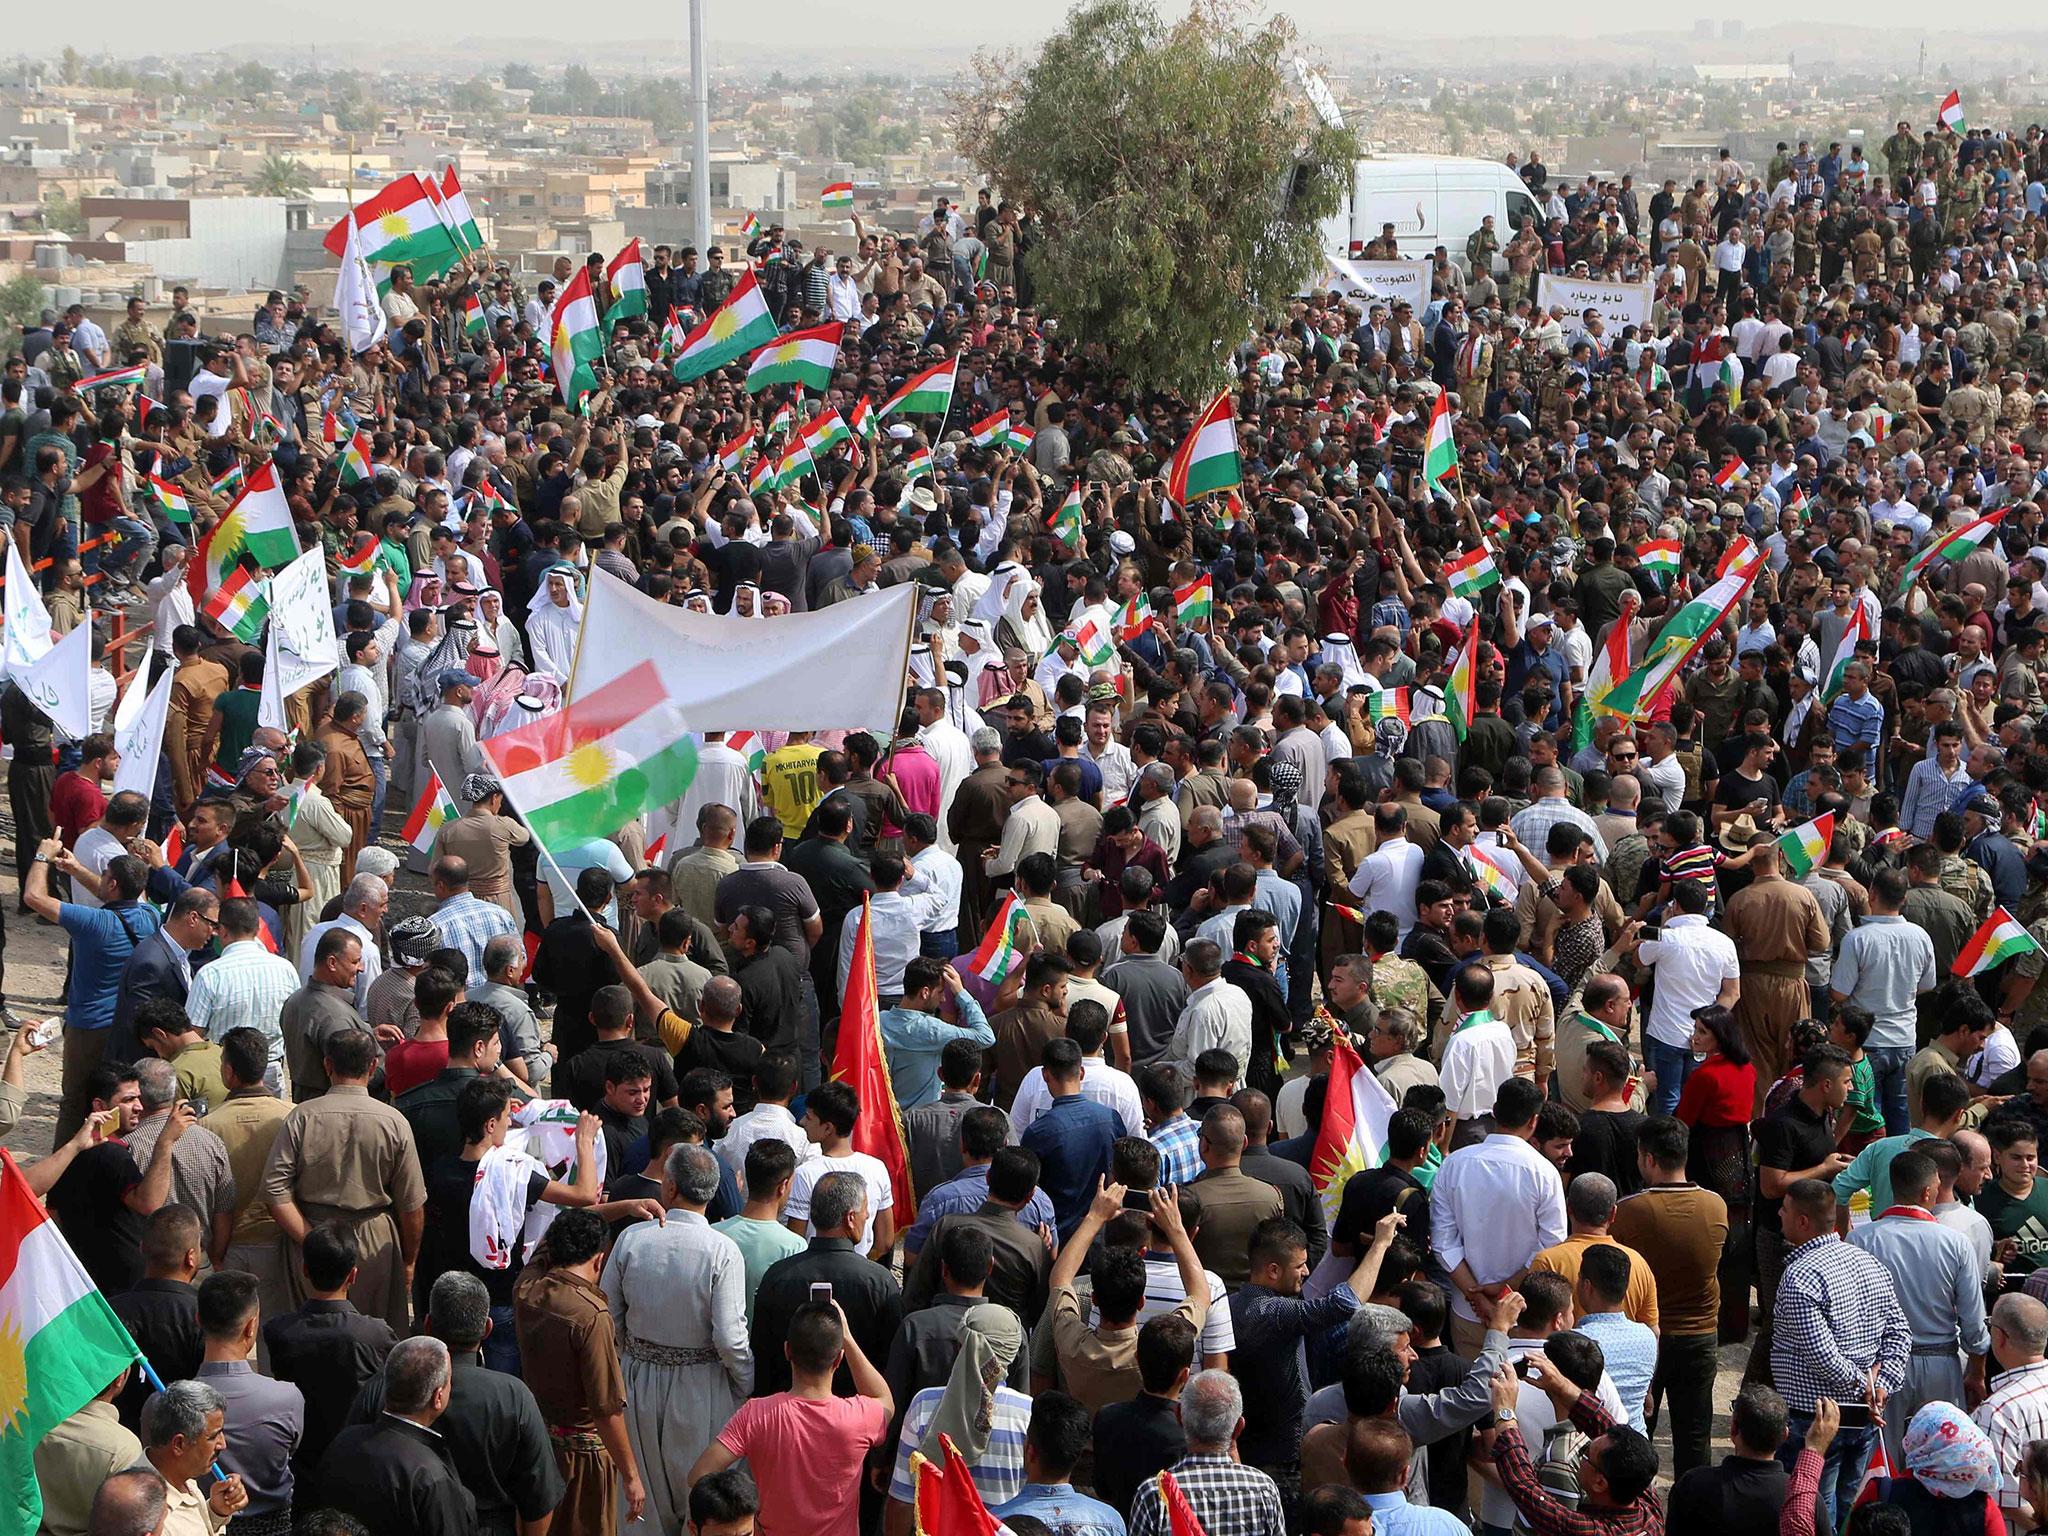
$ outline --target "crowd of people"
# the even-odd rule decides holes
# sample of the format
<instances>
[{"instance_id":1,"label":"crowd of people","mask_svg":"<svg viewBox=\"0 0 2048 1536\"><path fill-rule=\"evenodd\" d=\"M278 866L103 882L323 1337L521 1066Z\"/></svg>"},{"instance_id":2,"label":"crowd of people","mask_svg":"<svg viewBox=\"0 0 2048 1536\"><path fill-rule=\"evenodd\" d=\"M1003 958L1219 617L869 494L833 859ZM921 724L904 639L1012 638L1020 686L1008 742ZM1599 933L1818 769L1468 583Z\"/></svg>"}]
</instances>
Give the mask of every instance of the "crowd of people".
<instances>
[{"instance_id":1,"label":"crowd of people","mask_svg":"<svg viewBox=\"0 0 2048 1536\"><path fill-rule=\"evenodd\" d=\"M1205 403L1145 392L1034 304L1035 223L987 192L901 232L652 252L644 310L609 327L600 389L570 410L550 381L550 306L575 265L534 284L480 250L434 283L391 272L388 340L352 356L335 324L280 292L241 334L211 337L180 296L166 336L134 309L110 337L76 311L25 335L0 380L0 506L59 633L132 607L146 644L96 643L93 733L69 740L15 687L1 697L19 900L69 945L62 1029L16 1027L0 1076L0 1123L20 1123L37 1052L62 1058L54 1137L22 1174L146 1355L36 1448L42 1529L56 1536L299 1532L907 1536L923 1460L962 1473L1013 1536L1166 1536L1190 1509L1206 1536L1625 1536L1721 1530L1999 1536L2048 1522L2048 989L2048 742L2041 727L2048 604L2048 146L2042 134L1900 126L1874 164L1805 142L1656 191L1517 162L1545 221L1434 253L1427 309L1308 292L1228 352L1240 485L1179 505L1164 476ZM596 573L700 613L771 619L914 584L919 628L891 729L707 733L685 797L586 845L539 848L478 743L560 707ZM344 665L289 700L290 733L259 724L266 653L193 603L192 549L266 464L329 568ZM750 275L783 327L845 324L825 401L743 391L744 361L679 382L672 350ZM1747 579L1669 683L1614 713L1602 693L1731 567ZM124 790L107 714L127 672L174 678L152 791ZM879 1106L830 1071L847 1028L879 1029L909 1178L856 1146ZM1572 272L1654 282L1647 326L1536 308L1531 278ZM828 403L854 430L779 489L746 471ZM949 358L958 378L944 417L878 411L906 380ZM1375 1163L1338 1169L1359 1106L1379 1102ZM1745 1347L1742 1387L1718 1437L1715 1380ZM456 814L398 834L438 780ZM1442 399L1457 469L1424 467ZM132 364L141 384L72 388Z\"/></svg>"}]
</instances>

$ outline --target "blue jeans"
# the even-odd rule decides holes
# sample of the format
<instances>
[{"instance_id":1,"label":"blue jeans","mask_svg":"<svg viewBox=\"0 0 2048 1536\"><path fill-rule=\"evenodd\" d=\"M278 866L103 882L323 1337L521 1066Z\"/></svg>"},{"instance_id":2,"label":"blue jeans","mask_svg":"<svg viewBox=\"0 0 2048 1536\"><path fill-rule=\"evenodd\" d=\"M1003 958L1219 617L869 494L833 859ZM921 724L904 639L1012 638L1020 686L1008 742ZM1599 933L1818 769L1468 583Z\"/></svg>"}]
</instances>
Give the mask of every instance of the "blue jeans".
<instances>
[{"instance_id":1,"label":"blue jeans","mask_svg":"<svg viewBox=\"0 0 2048 1536\"><path fill-rule=\"evenodd\" d=\"M1871 1066L1878 1106L1884 1117L1887 1136L1904 1135L1910 1128L1905 1080L1906 1067L1913 1053L1909 1048L1866 1046L1865 1054Z\"/></svg>"},{"instance_id":2,"label":"blue jeans","mask_svg":"<svg viewBox=\"0 0 2048 1536\"><path fill-rule=\"evenodd\" d=\"M959 954L958 929L949 930L924 932L920 939L920 953L927 957L950 961Z\"/></svg>"},{"instance_id":3,"label":"blue jeans","mask_svg":"<svg viewBox=\"0 0 2048 1536\"><path fill-rule=\"evenodd\" d=\"M98 527L94 536L103 539L114 535L114 542L84 550L82 568L88 574L101 570L118 575L132 575L141 569L156 545L156 533L149 524L129 516L118 516Z\"/></svg>"},{"instance_id":4,"label":"blue jeans","mask_svg":"<svg viewBox=\"0 0 2048 1536\"><path fill-rule=\"evenodd\" d=\"M1655 1112L1662 1115L1674 1114L1685 1080L1697 1064L1689 1048L1670 1046L1646 1035L1645 1040L1646 1065L1655 1073L1657 1084L1654 1097Z\"/></svg>"},{"instance_id":5,"label":"blue jeans","mask_svg":"<svg viewBox=\"0 0 2048 1536\"><path fill-rule=\"evenodd\" d=\"M521 1357L516 1330L516 1316L514 1307L493 1306L489 1309L492 1327L481 1348L483 1363L489 1369L517 1377L521 1374Z\"/></svg>"},{"instance_id":6,"label":"blue jeans","mask_svg":"<svg viewBox=\"0 0 2048 1536\"><path fill-rule=\"evenodd\" d=\"M1861 1486L1869 1454L1878 1432L1874 1427L1840 1430L1826 1454L1818 1491L1819 1507L1827 1516L1829 1529L1840 1530L1846 1523ZM1788 1433L1778 1449L1776 1458L1791 1472L1812 1422L1812 1414L1793 1412L1788 1415Z\"/></svg>"},{"instance_id":7,"label":"blue jeans","mask_svg":"<svg viewBox=\"0 0 2048 1536\"><path fill-rule=\"evenodd\" d=\"M388 789L389 764L383 755L372 755L367 758L373 771L374 782L372 816L370 824L371 839L374 843L380 835Z\"/></svg>"}]
</instances>

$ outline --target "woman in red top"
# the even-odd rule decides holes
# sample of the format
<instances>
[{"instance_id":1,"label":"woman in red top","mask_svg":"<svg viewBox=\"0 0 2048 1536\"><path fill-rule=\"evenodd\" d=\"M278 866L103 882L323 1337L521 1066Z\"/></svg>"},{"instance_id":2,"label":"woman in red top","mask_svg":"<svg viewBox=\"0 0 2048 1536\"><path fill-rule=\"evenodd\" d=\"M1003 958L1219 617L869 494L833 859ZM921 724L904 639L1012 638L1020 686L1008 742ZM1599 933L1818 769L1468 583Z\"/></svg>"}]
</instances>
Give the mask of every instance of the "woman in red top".
<instances>
[{"instance_id":1,"label":"woman in red top","mask_svg":"<svg viewBox=\"0 0 2048 1536\"><path fill-rule=\"evenodd\" d=\"M1715 1004L1694 1010L1691 1050L1703 1058L1686 1080L1675 1114L1691 1131L1686 1173L1695 1183L1721 1196L1728 1208L1730 1231L1720 1263L1723 1339L1748 1335L1749 1243L1748 1227L1752 1195L1749 1123L1756 1090L1756 1069L1740 1038L1731 1009Z\"/></svg>"}]
</instances>

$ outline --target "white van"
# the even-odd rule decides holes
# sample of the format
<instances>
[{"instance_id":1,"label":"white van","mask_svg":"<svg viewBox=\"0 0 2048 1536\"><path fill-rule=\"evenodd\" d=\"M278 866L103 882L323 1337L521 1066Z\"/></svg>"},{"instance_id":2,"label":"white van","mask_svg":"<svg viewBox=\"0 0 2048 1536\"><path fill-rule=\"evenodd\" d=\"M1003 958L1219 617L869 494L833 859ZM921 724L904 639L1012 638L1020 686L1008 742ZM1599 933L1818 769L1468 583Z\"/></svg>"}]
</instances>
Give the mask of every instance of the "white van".
<instances>
[{"instance_id":1,"label":"white van","mask_svg":"<svg viewBox=\"0 0 2048 1536\"><path fill-rule=\"evenodd\" d=\"M1500 245L1504 248L1525 217L1543 224L1538 206L1518 176L1503 163L1479 158L1416 154L1368 158L1355 161L1352 190L1339 214L1323 223L1325 249L1334 256L1352 258L1389 223L1393 224L1403 259L1425 259L1441 244L1462 267L1467 239L1490 213ZM1495 272L1505 271L1505 263L1496 255Z\"/></svg>"}]
</instances>

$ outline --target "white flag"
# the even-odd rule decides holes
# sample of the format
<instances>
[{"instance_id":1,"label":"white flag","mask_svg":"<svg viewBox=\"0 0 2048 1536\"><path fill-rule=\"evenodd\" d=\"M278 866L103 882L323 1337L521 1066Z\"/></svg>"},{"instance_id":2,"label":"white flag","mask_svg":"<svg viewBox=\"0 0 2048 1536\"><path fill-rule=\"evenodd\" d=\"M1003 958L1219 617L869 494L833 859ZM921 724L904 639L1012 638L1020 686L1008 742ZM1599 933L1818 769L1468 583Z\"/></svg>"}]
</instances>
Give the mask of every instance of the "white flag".
<instances>
[{"instance_id":1,"label":"white flag","mask_svg":"<svg viewBox=\"0 0 2048 1536\"><path fill-rule=\"evenodd\" d=\"M152 796L161 753L175 668L167 668L154 687L146 687L147 667L138 667L122 696L112 719L112 731L120 762L113 784L114 793L132 790L147 799Z\"/></svg>"},{"instance_id":2,"label":"white flag","mask_svg":"<svg viewBox=\"0 0 2048 1536\"><path fill-rule=\"evenodd\" d=\"M323 551L316 549L302 555L269 577L269 612L265 675L258 723L285 730L284 700L340 667L340 649L334 626Z\"/></svg>"},{"instance_id":3,"label":"white flag","mask_svg":"<svg viewBox=\"0 0 2048 1536\"><path fill-rule=\"evenodd\" d=\"M335 302L350 351L359 355L386 337L388 326L369 269L361 254L358 228L352 216L347 221L346 243L335 290Z\"/></svg>"},{"instance_id":4,"label":"white flag","mask_svg":"<svg viewBox=\"0 0 2048 1536\"><path fill-rule=\"evenodd\" d=\"M75 740L90 735L91 618L89 611L79 624L38 659L18 667L11 667L9 675L15 686L66 735Z\"/></svg>"},{"instance_id":5,"label":"white flag","mask_svg":"<svg viewBox=\"0 0 2048 1536\"><path fill-rule=\"evenodd\" d=\"M4 623L5 639L4 652L0 652L0 676L10 675L43 657L53 646L52 624L34 579L20 556L18 546L11 538L7 543L7 581L0 602L0 623Z\"/></svg>"}]
</instances>

